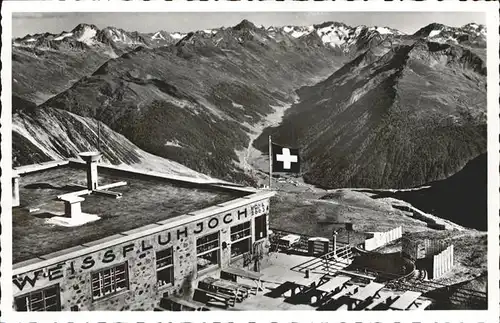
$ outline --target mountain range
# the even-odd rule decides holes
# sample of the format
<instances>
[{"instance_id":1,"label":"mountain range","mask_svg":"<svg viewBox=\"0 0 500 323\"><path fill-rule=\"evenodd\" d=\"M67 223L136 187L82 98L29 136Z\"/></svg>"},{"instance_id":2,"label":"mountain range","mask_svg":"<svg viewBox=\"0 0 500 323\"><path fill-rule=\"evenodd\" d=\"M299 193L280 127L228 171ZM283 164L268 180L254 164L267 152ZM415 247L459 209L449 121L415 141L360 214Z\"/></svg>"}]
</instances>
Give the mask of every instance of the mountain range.
<instances>
[{"instance_id":1,"label":"mountain range","mask_svg":"<svg viewBox=\"0 0 500 323\"><path fill-rule=\"evenodd\" d=\"M77 156L78 151L96 149L98 143L96 129L101 124L101 148L107 161L115 164L144 165L160 170L165 167L182 171L181 166L198 173L227 180L252 184L255 179L243 170L249 145L267 153L267 135L271 133L278 143L301 147L304 179L310 183L326 187L362 186L367 187L410 187L446 178L457 172L468 162L486 151L486 27L473 23L457 28L436 24L429 25L410 35L385 27L351 26L335 22L306 26L259 27L245 20L235 26L184 33L159 31L152 33L129 32L111 27L100 29L93 25L81 24L68 32L29 35L13 40L13 147L14 165ZM278 107L290 106L279 125L258 133L257 129Z\"/></svg>"}]
</instances>

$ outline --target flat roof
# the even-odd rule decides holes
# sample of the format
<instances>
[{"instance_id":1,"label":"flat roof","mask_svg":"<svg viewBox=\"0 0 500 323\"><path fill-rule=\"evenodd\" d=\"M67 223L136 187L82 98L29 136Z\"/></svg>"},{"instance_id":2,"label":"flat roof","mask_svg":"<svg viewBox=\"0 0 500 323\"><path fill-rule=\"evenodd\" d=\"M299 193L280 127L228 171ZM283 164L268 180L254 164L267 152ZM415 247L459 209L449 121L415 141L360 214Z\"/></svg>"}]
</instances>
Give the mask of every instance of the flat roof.
<instances>
[{"instance_id":1,"label":"flat roof","mask_svg":"<svg viewBox=\"0 0 500 323\"><path fill-rule=\"evenodd\" d=\"M81 196L86 200L81 204L82 212L98 215L100 220L75 227L65 227L47 223L47 218L64 214L64 202L56 200L59 195L83 190L87 182L85 168L72 162L46 169L21 175L19 187L20 191L20 207L12 208L13 230L13 262L17 263L101 239L161 221L172 218L245 196L252 192L241 190L229 189L216 185L209 185L205 183L185 182L152 176L117 169L102 167L98 170L99 186L124 181L128 184L124 186L114 187L109 190L122 194L121 198L96 194Z\"/></svg>"}]
</instances>

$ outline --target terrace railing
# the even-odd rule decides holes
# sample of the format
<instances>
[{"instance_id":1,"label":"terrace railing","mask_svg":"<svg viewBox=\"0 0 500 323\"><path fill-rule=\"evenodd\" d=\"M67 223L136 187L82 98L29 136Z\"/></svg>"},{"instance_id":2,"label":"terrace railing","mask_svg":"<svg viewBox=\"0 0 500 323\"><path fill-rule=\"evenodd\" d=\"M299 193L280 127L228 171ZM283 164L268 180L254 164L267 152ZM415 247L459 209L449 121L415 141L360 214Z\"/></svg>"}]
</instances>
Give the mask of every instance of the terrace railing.
<instances>
[{"instance_id":1,"label":"terrace railing","mask_svg":"<svg viewBox=\"0 0 500 323\"><path fill-rule=\"evenodd\" d=\"M293 250L308 253L308 240L314 236L298 233L274 228L269 228L273 231L273 236L270 240L272 250L277 250L279 243L279 239L287 235L291 234L300 236L300 239L298 243L294 244ZM337 241L336 244L338 250L339 246L350 246L346 243ZM329 250L333 250L333 239L330 239L329 244Z\"/></svg>"}]
</instances>

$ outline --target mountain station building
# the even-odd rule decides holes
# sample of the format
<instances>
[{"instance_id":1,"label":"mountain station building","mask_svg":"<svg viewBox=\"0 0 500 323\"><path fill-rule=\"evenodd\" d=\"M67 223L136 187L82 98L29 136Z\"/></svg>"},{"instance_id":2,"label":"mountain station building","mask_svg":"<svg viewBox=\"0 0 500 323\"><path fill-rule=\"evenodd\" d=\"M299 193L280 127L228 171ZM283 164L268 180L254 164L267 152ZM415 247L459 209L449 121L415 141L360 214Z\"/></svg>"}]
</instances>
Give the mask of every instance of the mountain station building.
<instances>
[{"instance_id":1,"label":"mountain station building","mask_svg":"<svg viewBox=\"0 0 500 323\"><path fill-rule=\"evenodd\" d=\"M71 160L24 166L15 169L12 177L13 193L13 272L14 310L23 311L154 310L162 298L172 295L189 294L202 277L228 268L251 271L254 265L253 255L266 255L269 247L268 233L269 200L275 193L222 182L170 175L99 164L100 153L83 153L82 160Z\"/></svg>"}]
</instances>

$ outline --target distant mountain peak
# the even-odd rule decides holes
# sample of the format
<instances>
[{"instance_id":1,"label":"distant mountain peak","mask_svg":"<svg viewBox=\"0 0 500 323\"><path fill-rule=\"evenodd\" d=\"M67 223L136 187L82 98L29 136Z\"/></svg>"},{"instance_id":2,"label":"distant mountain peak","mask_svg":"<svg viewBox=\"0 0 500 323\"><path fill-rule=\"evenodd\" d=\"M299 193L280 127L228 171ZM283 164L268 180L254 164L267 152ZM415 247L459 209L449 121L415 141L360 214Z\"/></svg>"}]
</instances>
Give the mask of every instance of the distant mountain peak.
<instances>
[{"instance_id":1,"label":"distant mountain peak","mask_svg":"<svg viewBox=\"0 0 500 323\"><path fill-rule=\"evenodd\" d=\"M470 45L484 47L486 43L486 27L483 25L475 23L470 23L460 27L453 27L438 23L432 23L418 30L413 36L422 37L434 42L443 43L452 43L454 44L466 42Z\"/></svg>"},{"instance_id":2,"label":"distant mountain peak","mask_svg":"<svg viewBox=\"0 0 500 323\"><path fill-rule=\"evenodd\" d=\"M340 27L340 26L345 27L352 28L352 27L345 24L346 23L332 21L328 21L320 24L315 24L314 26L313 24L314 28L318 29L327 27L331 26L335 26Z\"/></svg>"},{"instance_id":3,"label":"distant mountain peak","mask_svg":"<svg viewBox=\"0 0 500 323\"><path fill-rule=\"evenodd\" d=\"M72 31L72 32L76 33L74 32L84 31L86 29L90 29L99 30L99 29L96 25L92 24L85 23L81 23L77 25Z\"/></svg>"},{"instance_id":4,"label":"distant mountain peak","mask_svg":"<svg viewBox=\"0 0 500 323\"><path fill-rule=\"evenodd\" d=\"M480 24L472 22L472 23L465 24L465 25L461 27L464 28L470 27L474 28L482 28L486 27L482 24Z\"/></svg>"},{"instance_id":5,"label":"distant mountain peak","mask_svg":"<svg viewBox=\"0 0 500 323\"><path fill-rule=\"evenodd\" d=\"M233 29L237 30L241 30L245 29L252 30L258 29L253 23L246 19L243 19L240 23L233 27Z\"/></svg>"},{"instance_id":6,"label":"distant mountain peak","mask_svg":"<svg viewBox=\"0 0 500 323\"><path fill-rule=\"evenodd\" d=\"M347 53L354 49L357 50L364 48L369 48L372 41L381 40L388 37L401 36L406 35L395 29L388 27L373 26L369 27L362 25L353 27L341 22L328 21L324 23L307 26L286 26L279 28L285 33L295 38L299 38L307 36L309 41L313 38L317 38L325 45L342 52ZM276 31L275 27L267 29L269 31Z\"/></svg>"}]
</instances>

